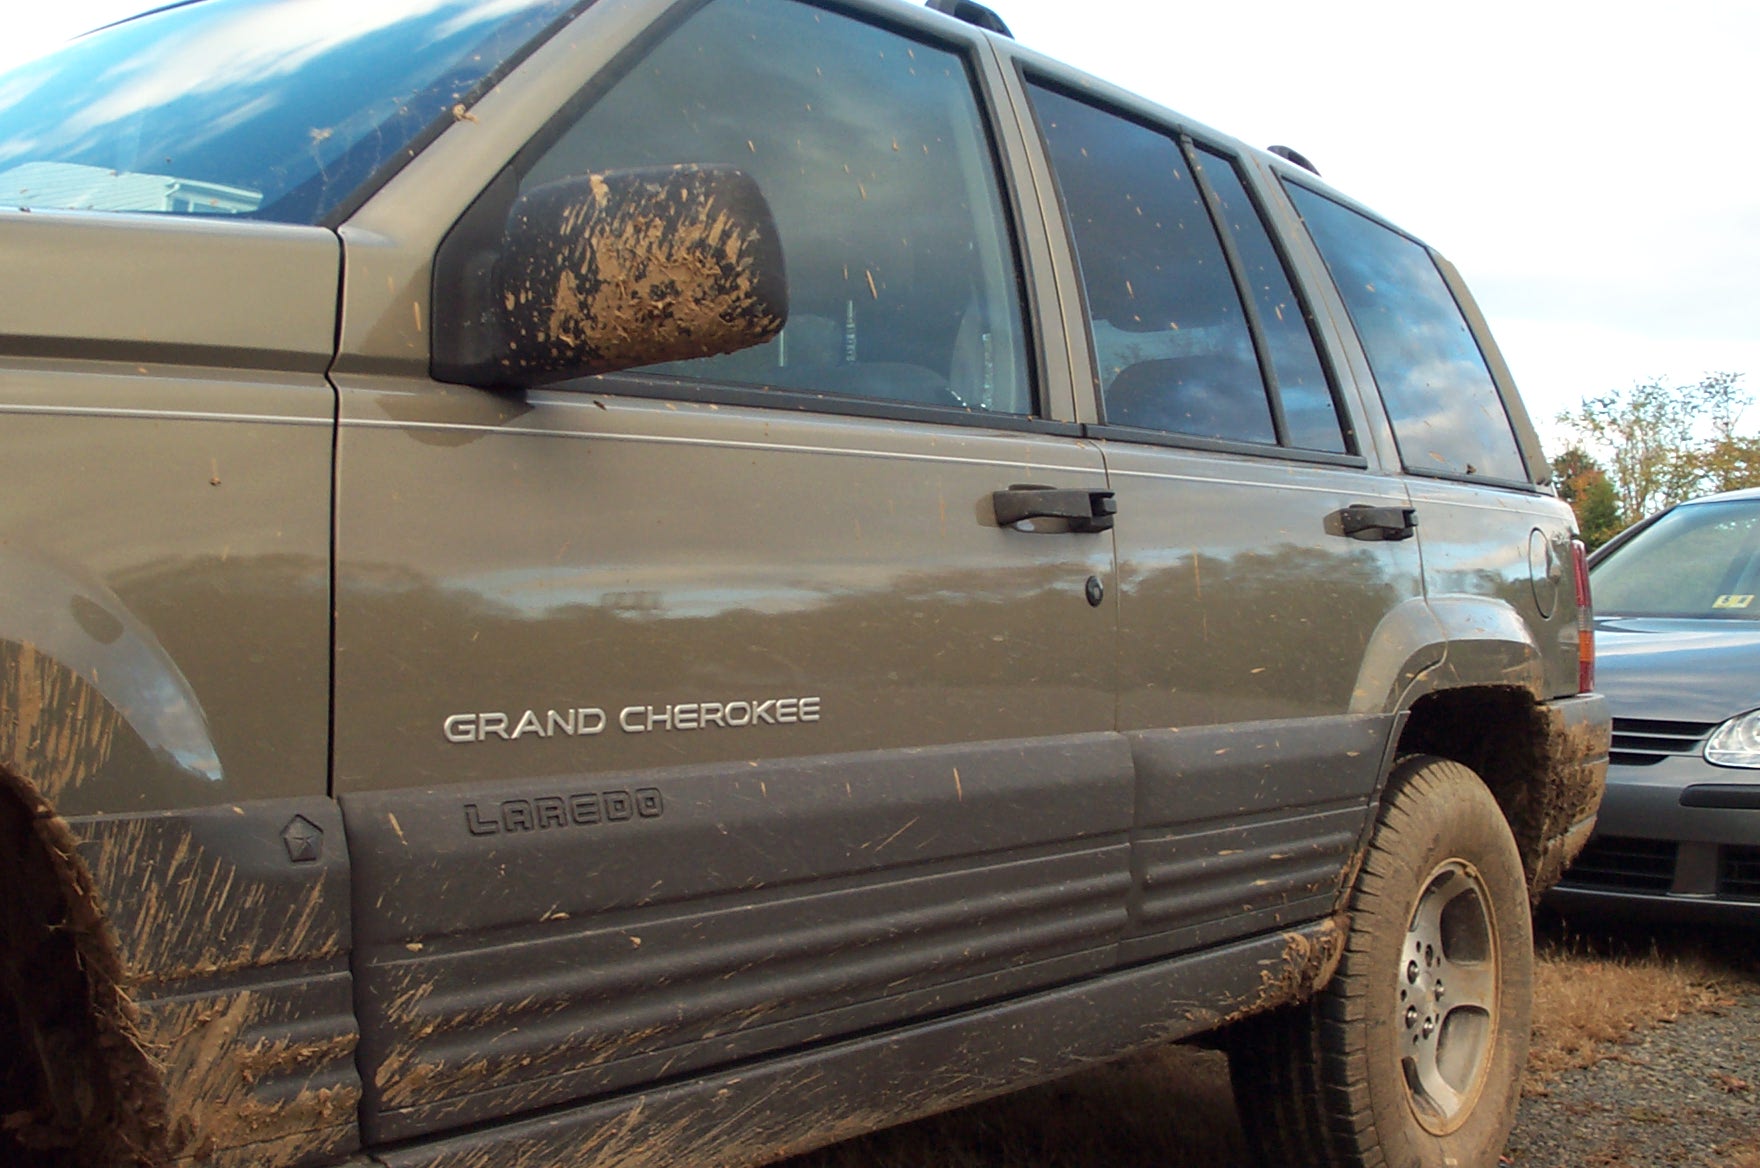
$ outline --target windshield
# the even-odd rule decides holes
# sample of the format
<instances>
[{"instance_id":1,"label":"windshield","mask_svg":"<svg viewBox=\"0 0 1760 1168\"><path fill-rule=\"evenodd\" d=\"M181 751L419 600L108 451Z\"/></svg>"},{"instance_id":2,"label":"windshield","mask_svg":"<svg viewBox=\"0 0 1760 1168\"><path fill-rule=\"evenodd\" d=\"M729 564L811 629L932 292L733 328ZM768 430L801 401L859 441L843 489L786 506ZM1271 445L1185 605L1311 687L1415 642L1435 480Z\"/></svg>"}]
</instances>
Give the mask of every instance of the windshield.
<instances>
[{"instance_id":1,"label":"windshield","mask_svg":"<svg viewBox=\"0 0 1760 1168\"><path fill-rule=\"evenodd\" d=\"M1598 614L1760 620L1760 499L1684 505L1668 512L1592 567L1592 593Z\"/></svg>"},{"instance_id":2,"label":"windshield","mask_svg":"<svg viewBox=\"0 0 1760 1168\"><path fill-rule=\"evenodd\" d=\"M568 0L202 0L166 8L87 35L55 53L0 74L0 206L236 216L295 223L320 223L366 190L374 176L395 168L530 49L545 29L581 3Z\"/></svg>"}]
</instances>

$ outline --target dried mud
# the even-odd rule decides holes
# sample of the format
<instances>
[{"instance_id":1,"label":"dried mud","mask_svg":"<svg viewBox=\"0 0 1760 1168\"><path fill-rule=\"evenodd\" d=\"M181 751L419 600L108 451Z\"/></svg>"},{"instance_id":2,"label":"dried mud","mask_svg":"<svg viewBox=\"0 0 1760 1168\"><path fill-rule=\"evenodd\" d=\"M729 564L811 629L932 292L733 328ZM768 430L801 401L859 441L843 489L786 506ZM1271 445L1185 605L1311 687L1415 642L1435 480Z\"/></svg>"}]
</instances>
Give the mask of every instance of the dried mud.
<instances>
[{"instance_id":1,"label":"dried mud","mask_svg":"<svg viewBox=\"0 0 1760 1168\"><path fill-rule=\"evenodd\" d=\"M755 225L751 207L743 205L740 184L724 174L682 169L643 183L625 175L588 176L539 188L523 197L510 216L509 235L531 241L521 252L532 257L504 279L501 291L506 317L517 333L502 364L514 377L576 375L735 351L775 337L786 320L786 289L776 277L782 267L772 225ZM566 242L559 250L542 224L560 222ZM644 197L629 197L640 186Z\"/></svg>"},{"instance_id":2,"label":"dried mud","mask_svg":"<svg viewBox=\"0 0 1760 1168\"><path fill-rule=\"evenodd\" d=\"M0 828L7 837L0 851L0 941L5 942L0 969L0 1007L27 1057L15 1061L9 1087L18 1093L0 1102L0 1159L30 1168L133 1168L161 1163L167 1154L168 1112L156 1065L139 1030L139 1013L126 991L123 967L88 871L80 860L73 835L36 788L9 766L0 766Z\"/></svg>"},{"instance_id":3,"label":"dried mud","mask_svg":"<svg viewBox=\"0 0 1760 1168\"><path fill-rule=\"evenodd\" d=\"M336 1064L351 1062L356 1044L354 1035L334 1035L300 1042L286 1036L251 1036L252 1029L273 1027L280 1020L274 999L246 991L143 1008L142 1028L148 1044L165 1055L164 1073L174 1118L167 1142L171 1157L213 1165L288 1164L336 1147L354 1124L361 1092L353 1081L336 1081Z\"/></svg>"},{"instance_id":4,"label":"dried mud","mask_svg":"<svg viewBox=\"0 0 1760 1168\"><path fill-rule=\"evenodd\" d=\"M58 804L67 790L98 771L109 758L123 717L91 684L30 644L0 643L0 762L16 776L28 776L37 797L51 806Z\"/></svg>"}]
</instances>

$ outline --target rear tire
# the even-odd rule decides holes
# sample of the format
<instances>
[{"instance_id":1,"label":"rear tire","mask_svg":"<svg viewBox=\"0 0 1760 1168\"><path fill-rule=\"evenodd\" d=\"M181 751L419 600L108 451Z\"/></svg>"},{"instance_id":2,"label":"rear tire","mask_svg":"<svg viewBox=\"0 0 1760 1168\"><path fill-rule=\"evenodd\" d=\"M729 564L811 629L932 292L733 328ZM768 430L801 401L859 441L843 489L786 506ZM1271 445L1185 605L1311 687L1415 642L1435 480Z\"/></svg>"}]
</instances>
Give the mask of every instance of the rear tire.
<instances>
[{"instance_id":1,"label":"rear tire","mask_svg":"<svg viewBox=\"0 0 1760 1168\"><path fill-rule=\"evenodd\" d=\"M1248 1020L1230 1034L1230 1067L1242 1123L1250 1142L1267 1165L1310 1165L1327 1168L1494 1168L1515 1121L1529 1037L1533 966L1528 897L1520 856L1500 808L1476 774L1453 761L1418 755L1396 766L1349 903L1351 925L1337 973L1313 1001Z\"/></svg>"}]
</instances>

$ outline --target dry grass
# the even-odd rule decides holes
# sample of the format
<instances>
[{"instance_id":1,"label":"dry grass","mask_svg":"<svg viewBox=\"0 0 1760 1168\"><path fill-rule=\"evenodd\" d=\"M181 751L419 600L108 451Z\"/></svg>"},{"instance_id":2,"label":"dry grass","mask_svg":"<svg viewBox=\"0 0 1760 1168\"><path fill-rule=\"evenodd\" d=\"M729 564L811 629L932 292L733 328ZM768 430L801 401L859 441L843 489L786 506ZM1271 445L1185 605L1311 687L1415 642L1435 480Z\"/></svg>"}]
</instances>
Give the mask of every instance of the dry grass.
<instances>
[{"instance_id":1,"label":"dry grass","mask_svg":"<svg viewBox=\"0 0 1760 1168\"><path fill-rule=\"evenodd\" d=\"M1717 1149L1715 1153L1718 1163L1726 1168L1760 1168L1760 1139L1749 1138Z\"/></svg>"},{"instance_id":2,"label":"dry grass","mask_svg":"<svg viewBox=\"0 0 1760 1168\"><path fill-rule=\"evenodd\" d=\"M1170 1047L991 1101L881 1132L790 1160L781 1168L1253 1168L1237 1123L1224 1055L1189 1047ZM1716 1009L1744 993L1760 993L1760 935L1716 930L1632 930L1610 934L1572 932L1553 920L1541 925L1537 942L1535 1029L1525 1089L1540 1094L1560 1072L1615 1056L1644 1029L1691 1012ZM1760 1137L1719 1148L1711 1162L1721 1168L1760 1168ZM1605 1149L1602 1164L1624 1163L1624 1158Z\"/></svg>"},{"instance_id":3,"label":"dry grass","mask_svg":"<svg viewBox=\"0 0 1760 1168\"><path fill-rule=\"evenodd\" d=\"M1760 1138L1750 1138L1720 1147L1713 1154L1715 1158L1713 1162L1721 1168L1760 1168Z\"/></svg>"},{"instance_id":4,"label":"dry grass","mask_svg":"<svg viewBox=\"0 0 1760 1168\"><path fill-rule=\"evenodd\" d=\"M1737 994L1760 991L1760 938L1727 930L1690 929L1577 933L1558 921L1546 921L1538 932L1533 1040L1524 1088L1528 1094L1541 1094L1562 1071L1586 1067L1612 1056L1647 1028L1685 1015L1732 1005Z\"/></svg>"}]
</instances>

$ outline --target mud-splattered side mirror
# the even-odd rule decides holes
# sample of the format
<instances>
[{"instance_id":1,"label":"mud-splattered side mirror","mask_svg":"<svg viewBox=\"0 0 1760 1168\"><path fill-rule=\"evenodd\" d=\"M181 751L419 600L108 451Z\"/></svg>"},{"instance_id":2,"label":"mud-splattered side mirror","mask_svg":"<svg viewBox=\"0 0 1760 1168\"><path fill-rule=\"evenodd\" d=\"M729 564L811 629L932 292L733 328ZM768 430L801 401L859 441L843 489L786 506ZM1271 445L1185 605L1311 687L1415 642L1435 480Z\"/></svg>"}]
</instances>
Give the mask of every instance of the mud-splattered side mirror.
<instances>
[{"instance_id":1,"label":"mud-splattered side mirror","mask_svg":"<svg viewBox=\"0 0 1760 1168\"><path fill-rule=\"evenodd\" d=\"M483 344L464 369L436 355L436 374L484 386L526 387L663 362L734 352L772 339L787 321L787 284L781 248L771 210L754 181L735 166L693 165L617 171L571 177L533 188L512 201L492 265L477 274L486 278L488 298L474 322Z\"/></svg>"}]
</instances>

